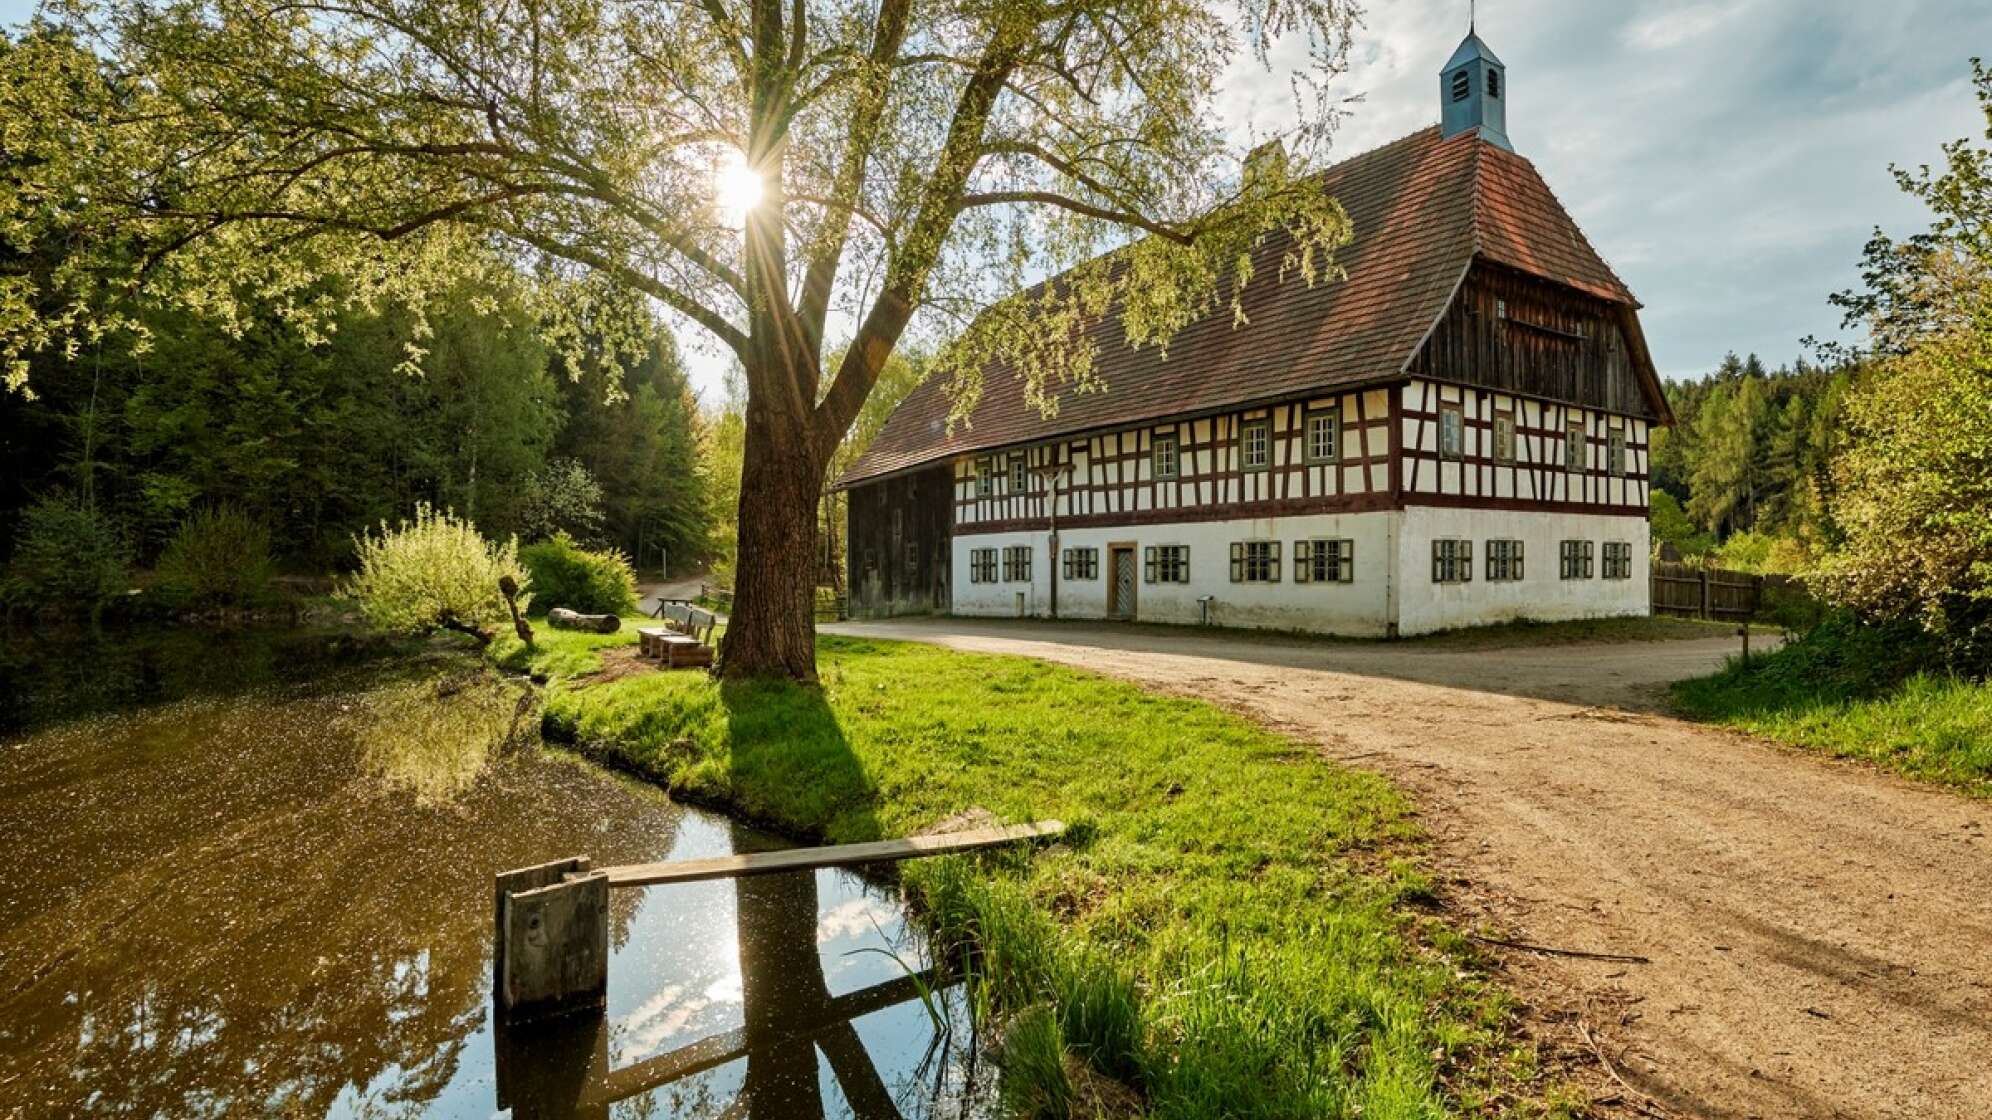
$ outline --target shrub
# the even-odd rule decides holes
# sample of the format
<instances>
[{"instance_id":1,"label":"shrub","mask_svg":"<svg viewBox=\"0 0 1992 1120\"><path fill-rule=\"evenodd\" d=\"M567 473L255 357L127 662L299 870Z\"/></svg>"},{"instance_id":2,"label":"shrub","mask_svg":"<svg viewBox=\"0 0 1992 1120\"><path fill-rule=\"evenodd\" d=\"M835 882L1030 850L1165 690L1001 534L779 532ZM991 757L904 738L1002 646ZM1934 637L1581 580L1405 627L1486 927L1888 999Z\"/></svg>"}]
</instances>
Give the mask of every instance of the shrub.
<instances>
[{"instance_id":1,"label":"shrub","mask_svg":"<svg viewBox=\"0 0 1992 1120\"><path fill-rule=\"evenodd\" d=\"M581 548L570 535L559 531L550 539L520 549L519 560L530 574L534 591L534 610L540 612L559 606L585 613L623 614L634 610L638 601L635 575L628 560L617 550L591 551Z\"/></svg>"},{"instance_id":2,"label":"shrub","mask_svg":"<svg viewBox=\"0 0 1992 1120\"><path fill-rule=\"evenodd\" d=\"M518 531L527 540L550 539L561 532L587 543L594 543L600 538L605 520L603 490L591 473L576 459L556 459L528 476L523 487L518 509Z\"/></svg>"},{"instance_id":3,"label":"shrub","mask_svg":"<svg viewBox=\"0 0 1992 1120\"><path fill-rule=\"evenodd\" d=\"M265 599L274 567L270 554L269 529L240 508L225 504L195 511L182 521L161 555L157 569L161 589L193 606L246 605Z\"/></svg>"},{"instance_id":4,"label":"shrub","mask_svg":"<svg viewBox=\"0 0 1992 1120\"><path fill-rule=\"evenodd\" d=\"M117 527L98 512L62 495L47 495L22 512L13 557L0 584L0 600L30 608L52 607L95 611L127 587L127 550Z\"/></svg>"},{"instance_id":5,"label":"shrub","mask_svg":"<svg viewBox=\"0 0 1992 1120\"><path fill-rule=\"evenodd\" d=\"M338 594L357 603L368 622L383 629L419 633L447 629L469 634L485 644L492 639L491 625L510 616L499 583L508 575L520 585L519 606L523 610L531 606L530 581L518 563L516 541L508 539L503 545L485 541L470 522L418 503L415 518L391 529L384 521L378 538L368 532L353 538L360 571L341 585Z\"/></svg>"}]
</instances>

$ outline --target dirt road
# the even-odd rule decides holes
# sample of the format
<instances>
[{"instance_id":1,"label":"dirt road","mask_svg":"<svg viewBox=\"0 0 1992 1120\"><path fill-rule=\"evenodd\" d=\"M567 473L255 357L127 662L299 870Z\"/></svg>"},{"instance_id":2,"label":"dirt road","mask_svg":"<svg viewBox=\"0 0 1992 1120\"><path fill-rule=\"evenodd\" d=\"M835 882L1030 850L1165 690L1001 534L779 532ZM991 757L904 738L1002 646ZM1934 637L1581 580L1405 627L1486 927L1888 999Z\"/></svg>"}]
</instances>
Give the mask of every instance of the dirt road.
<instances>
[{"instance_id":1,"label":"dirt road","mask_svg":"<svg viewBox=\"0 0 1992 1120\"><path fill-rule=\"evenodd\" d=\"M1507 964L1549 1041L1575 1047L1588 1027L1619 1076L1658 1105L1650 1114L1711 1117L1904 1117L1978 1120L1992 1110L1992 806L1660 715L1665 683L1717 667L1733 643L1703 640L1491 650L1310 642L1104 626L938 620L845 625L836 630L1057 660L1218 702L1319 746L1325 756L1391 774L1417 799L1461 924L1489 923L1528 943L1649 957L1648 965L1507 953Z\"/></svg>"}]
</instances>

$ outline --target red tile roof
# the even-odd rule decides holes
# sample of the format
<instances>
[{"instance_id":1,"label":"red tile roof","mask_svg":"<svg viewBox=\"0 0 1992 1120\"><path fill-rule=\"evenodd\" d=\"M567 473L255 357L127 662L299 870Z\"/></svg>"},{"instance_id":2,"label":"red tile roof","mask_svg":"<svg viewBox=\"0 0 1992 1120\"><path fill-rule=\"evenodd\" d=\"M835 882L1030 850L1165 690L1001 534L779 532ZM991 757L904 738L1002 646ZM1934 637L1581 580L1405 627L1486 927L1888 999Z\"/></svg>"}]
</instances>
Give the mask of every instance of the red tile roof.
<instances>
[{"instance_id":1,"label":"red tile roof","mask_svg":"<svg viewBox=\"0 0 1992 1120\"><path fill-rule=\"evenodd\" d=\"M1434 126L1322 171L1321 187L1341 201L1353 226L1353 239L1335 255L1347 278L1308 285L1278 273L1285 240L1273 237L1255 253L1256 273L1241 299L1248 323L1236 328L1226 306L1171 338L1166 359L1157 347L1130 348L1114 315L1096 325L1096 370L1105 392L1061 394L1058 414L1048 419L1028 404L1007 367L985 370L983 394L967 422L947 431L949 404L941 378L925 382L897 408L870 447L840 480L846 485L966 453L1392 378L1414 357L1476 256L1582 290L1630 309L1638 306L1631 293L1592 248L1528 160L1481 140L1473 131L1443 140Z\"/></svg>"}]
</instances>

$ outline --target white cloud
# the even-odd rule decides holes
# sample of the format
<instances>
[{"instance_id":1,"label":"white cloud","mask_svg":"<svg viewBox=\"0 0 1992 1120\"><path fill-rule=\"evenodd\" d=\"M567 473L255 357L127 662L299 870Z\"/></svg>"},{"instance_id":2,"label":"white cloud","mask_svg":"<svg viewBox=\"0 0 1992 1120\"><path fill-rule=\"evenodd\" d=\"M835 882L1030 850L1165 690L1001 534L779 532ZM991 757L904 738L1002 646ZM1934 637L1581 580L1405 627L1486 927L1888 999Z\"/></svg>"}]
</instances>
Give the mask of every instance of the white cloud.
<instances>
[{"instance_id":1,"label":"white cloud","mask_svg":"<svg viewBox=\"0 0 1992 1120\"><path fill-rule=\"evenodd\" d=\"M1704 3L1673 7L1650 14L1629 24L1624 31L1623 40L1627 46L1643 51L1665 50L1705 36L1739 14L1750 5L1744 0L1736 0L1730 3Z\"/></svg>"}]
</instances>

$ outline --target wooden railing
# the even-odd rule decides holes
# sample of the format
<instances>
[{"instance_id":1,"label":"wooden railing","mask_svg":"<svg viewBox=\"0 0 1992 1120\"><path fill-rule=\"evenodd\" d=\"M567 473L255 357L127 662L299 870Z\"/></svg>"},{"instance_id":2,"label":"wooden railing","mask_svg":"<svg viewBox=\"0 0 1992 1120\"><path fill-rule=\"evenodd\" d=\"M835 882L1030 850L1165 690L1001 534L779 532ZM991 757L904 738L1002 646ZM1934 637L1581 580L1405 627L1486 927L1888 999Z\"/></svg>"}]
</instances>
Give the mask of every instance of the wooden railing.
<instances>
[{"instance_id":1,"label":"wooden railing","mask_svg":"<svg viewBox=\"0 0 1992 1120\"><path fill-rule=\"evenodd\" d=\"M494 999L502 1018L519 1021L602 1005L606 996L609 937L608 890L894 862L1052 839L1064 834L1065 824L1054 819L1031 823L823 847L736 854L713 858L596 868L586 855L497 874L495 881Z\"/></svg>"},{"instance_id":2,"label":"wooden railing","mask_svg":"<svg viewBox=\"0 0 1992 1120\"><path fill-rule=\"evenodd\" d=\"M814 618L820 622L844 621L849 618L848 596L843 591L827 597L818 594L813 600ZM729 588L710 582L701 582L698 594L700 602L708 604L720 612L730 613L734 605L734 592Z\"/></svg>"}]
</instances>

